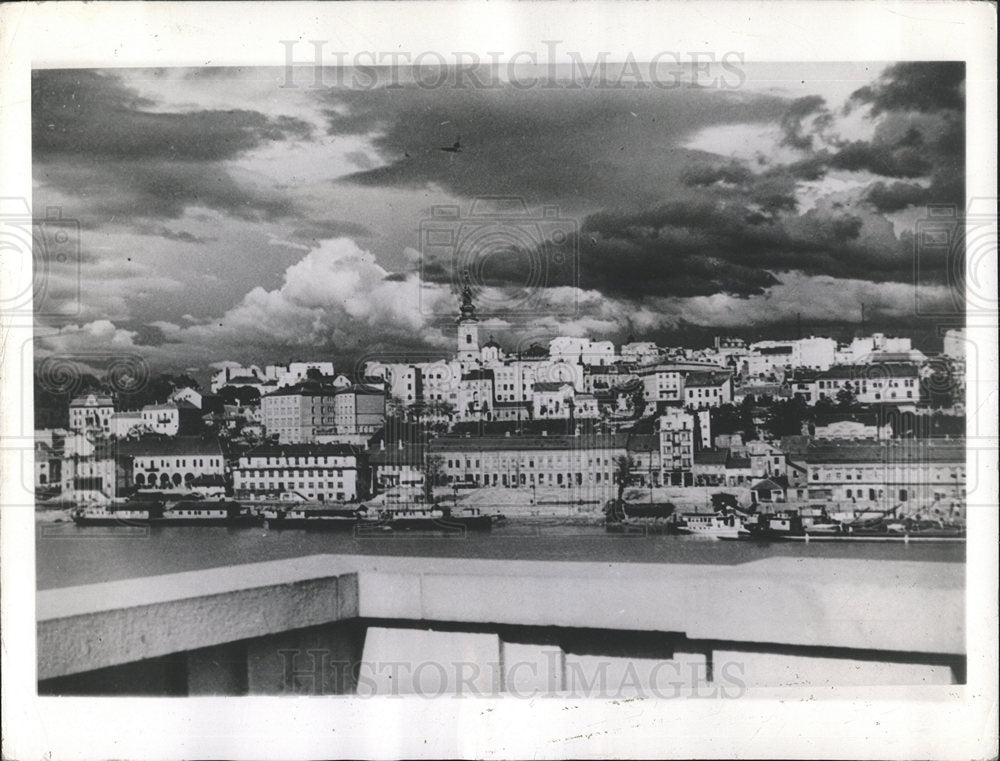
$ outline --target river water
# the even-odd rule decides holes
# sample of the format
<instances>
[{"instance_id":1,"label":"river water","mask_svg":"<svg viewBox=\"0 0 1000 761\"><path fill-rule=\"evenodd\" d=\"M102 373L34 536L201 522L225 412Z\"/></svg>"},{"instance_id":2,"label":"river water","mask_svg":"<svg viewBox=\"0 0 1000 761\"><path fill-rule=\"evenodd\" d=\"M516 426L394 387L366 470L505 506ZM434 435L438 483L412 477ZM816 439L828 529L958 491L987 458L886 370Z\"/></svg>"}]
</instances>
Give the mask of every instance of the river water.
<instances>
[{"instance_id":1,"label":"river water","mask_svg":"<svg viewBox=\"0 0 1000 761\"><path fill-rule=\"evenodd\" d=\"M916 560L942 562L965 562L965 543L764 543L722 541L698 536L608 534L602 526L582 526L512 520L488 533L448 535L388 533L372 536L289 529L206 527L79 527L71 523L39 523L36 532L37 589L44 589L326 553L345 554L603 562L741 564L771 556L826 558L833 564L839 559Z\"/></svg>"}]
</instances>

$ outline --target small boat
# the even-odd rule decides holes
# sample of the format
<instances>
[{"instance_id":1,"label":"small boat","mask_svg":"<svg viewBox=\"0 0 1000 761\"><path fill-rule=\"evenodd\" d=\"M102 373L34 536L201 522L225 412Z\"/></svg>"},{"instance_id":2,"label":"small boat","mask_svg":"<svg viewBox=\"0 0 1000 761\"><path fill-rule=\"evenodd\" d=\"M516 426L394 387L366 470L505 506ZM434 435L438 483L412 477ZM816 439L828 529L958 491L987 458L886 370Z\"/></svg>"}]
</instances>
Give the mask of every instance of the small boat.
<instances>
[{"instance_id":1,"label":"small boat","mask_svg":"<svg viewBox=\"0 0 1000 761\"><path fill-rule=\"evenodd\" d=\"M493 516L481 514L477 508L466 508L457 512L449 507L435 507L422 509L384 510L370 517L362 516L359 521L358 528L359 532L382 530L386 527L394 531L425 531L451 533L463 533L467 531L491 531L494 521Z\"/></svg>"},{"instance_id":2,"label":"small boat","mask_svg":"<svg viewBox=\"0 0 1000 761\"><path fill-rule=\"evenodd\" d=\"M344 508L290 508L279 507L264 509L261 513L261 517L270 529L298 529L340 531L353 531L359 523L360 515L358 509Z\"/></svg>"},{"instance_id":3,"label":"small boat","mask_svg":"<svg viewBox=\"0 0 1000 761\"><path fill-rule=\"evenodd\" d=\"M715 513L684 513L673 526L673 530L678 534L693 535L715 538L737 538L748 517L744 514L733 511L725 514Z\"/></svg>"}]
</instances>

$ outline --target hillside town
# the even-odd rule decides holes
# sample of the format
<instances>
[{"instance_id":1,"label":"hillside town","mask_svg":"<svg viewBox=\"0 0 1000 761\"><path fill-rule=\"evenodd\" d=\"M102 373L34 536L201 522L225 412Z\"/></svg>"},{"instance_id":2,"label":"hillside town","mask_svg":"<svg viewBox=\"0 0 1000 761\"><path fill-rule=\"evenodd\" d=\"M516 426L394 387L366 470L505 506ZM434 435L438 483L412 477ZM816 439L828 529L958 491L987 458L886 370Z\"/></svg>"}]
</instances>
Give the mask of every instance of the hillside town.
<instances>
[{"instance_id":1,"label":"hillside town","mask_svg":"<svg viewBox=\"0 0 1000 761\"><path fill-rule=\"evenodd\" d=\"M454 354L431 362L367 362L353 372L338 371L332 362L293 362L283 365L222 366L205 391L191 378L162 384L160 397L135 409L103 387L89 389L67 399L67 426L37 429L35 483L39 504L104 506L135 495L237 500L252 504L376 503L383 505L446 501L514 514L597 513L608 500L664 501L694 509L708 507L713 494L728 492L740 505L898 510L905 514L962 519L965 492L963 330L946 331L939 354L928 355L912 347L910 339L874 333L845 343L819 336L753 343L720 335L709 348L690 350L631 340L623 344L564 336L512 352L482 332L470 286L461 293Z\"/></svg>"}]
</instances>

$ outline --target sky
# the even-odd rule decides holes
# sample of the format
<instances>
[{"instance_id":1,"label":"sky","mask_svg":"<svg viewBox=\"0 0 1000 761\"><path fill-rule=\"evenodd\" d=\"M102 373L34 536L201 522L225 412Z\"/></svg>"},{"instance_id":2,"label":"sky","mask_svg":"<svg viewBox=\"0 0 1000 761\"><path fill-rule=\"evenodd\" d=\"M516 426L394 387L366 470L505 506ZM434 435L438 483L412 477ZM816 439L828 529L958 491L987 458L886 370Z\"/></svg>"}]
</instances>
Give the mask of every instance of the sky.
<instances>
[{"instance_id":1,"label":"sky","mask_svg":"<svg viewBox=\"0 0 1000 761\"><path fill-rule=\"evenodd\" d=\"M683 344L724 333L748 338L849 333L859 328L862 303L867 325L938 347L943 314L960 324L955 267L946 252L916 248L914 234L930 203L964 207L964 66L960 63L750 64L715 70L712 78L683 73L668 87L650 73L627 77L613 67L590 81L569 68L539 72L532 80L432 81L424 70L328 71L320 88L308 73L292 88L283 71L258 68L35 70L32 89L34 210L56 207L79 224L79 255L46 262L45 300L37 308L35 358L140 355L159 370L207 373L227 362L258 363L324 359L347 371L366 359L412 360L442 357L453 351L459 288L469 281L482 317L482 330L512 351L559 335Z\"/></svg>"}]
</instances>

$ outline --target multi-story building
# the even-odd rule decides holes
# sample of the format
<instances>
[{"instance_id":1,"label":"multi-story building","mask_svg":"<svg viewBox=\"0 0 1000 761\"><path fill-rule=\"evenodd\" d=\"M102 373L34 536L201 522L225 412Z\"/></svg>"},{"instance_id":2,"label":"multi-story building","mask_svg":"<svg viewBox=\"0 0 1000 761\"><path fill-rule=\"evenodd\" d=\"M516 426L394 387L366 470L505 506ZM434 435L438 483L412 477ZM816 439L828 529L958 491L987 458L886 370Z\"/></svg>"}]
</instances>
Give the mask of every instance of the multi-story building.
<instances>
[{"instance_id":1,"label":"multi-story building","mask_svg":"<svg viewBox=\"0 0 1000 761\"><path fill-rule=\"evenodd\" d=\"M180 431L181 415L178 403L170 401L164 403L147 405L142 408L141 415L143 427L153 433L166 436L177 436Z\"/></svg>"},{"instance_id":2,"label":"multi-story building","mask_svg":"<svg viewBox=\"0 0 1000 761\"><path fill-rule=\"evenodd\" d=\"M111 427L110 434L118 438L124 438L134 433L145 432L152 432L146 431L142 411L123 411L114 413L111 419Z\"/></svg>"},{"instance_id":3,"label":"multi-story building","mask_svg":"<svg viewBox=\"0 0 1000 761\"><path fill-rule=\"evenodd\" d=\"M609 341L593 341L587 338L561 336L551 340L549 344L549 354L552 360L582 365L594 365L613 364L617 359L613 343Z\"/></svg>"},{"instance_id":4,"label":"multi-story building","mask_svg":"<svg viewBox=\"0 0 1000 761\"><path fill-rule=\"evenodd\" d=\"M76 397L69 403L69 429L74 432L85 433L107 436L111 434L111 419L115 412L114 401L110 396L92 393Z\"/></svg>"},{"instance_id":5,"label":"multi-story building","mask_svg":"<svg viewBox=\"0 0 1000 761\"><path fill-rule=\"evenodd\" d=\"M117 496L119 485L116 467L117 446L106 439L98 439L88 447L85 443L78 441L78 446L65 451L60 468L60 484L62 498L78 502L87 502L108 503Z\"/></svg>"},{"instance_id":6,"label":"multi-story building","mask_svg":"<svg viewBox=\"0 0 1000 761\"><path fill-rule=\"evenodd\" d=\"M418 364L394 362L368 361L365 366L365 375L382 379L385 384L389 399L394 399L405 405L412 404L424 400L423 389L423 365ZM427 363L430 368L436 368L433 372L444 373L448 366L441 368L442 362ZM459 373L454 381L457 390L457 384L460 379ZM441 388L450 388L450 386L441 384Z\"/></svg>"},{"instance_id":7,"label":"multi-story building","mask_svg":"<svg viewBox=\"0 0 1000 761\"><path fill-rule=\"evenodd\" d=\"M352 385L345 387L337 388L333 395L334 407L334 424L337 434L375 434L385 423L385 393L379 388L366 385Z\"/></svg>"},{"instance_id":8,"label":"multi-story building","mask_svg":"<svg viewBox=\"0 0 1000 761\"><path fill-rule=\"evenodd\" d=\"M668 408L661 415L659 421L659 433L661 472L661 479L663 484L687 486L693 484L694 440L696 424L695 416L680 408Z\"/></svg>"},{"instance_id":9,"label":"multi-story building","mask_svg":"<svg viewBox=\"0 0 1000 761\"><path fill-rule=\"evenodd\" d=\"M587 365L583 367L583 389L586 393L597 394L608 392L613 389L627 386L636 381L639 377L633 365L621 363L608 365Z\"/></svg>"},{"instance_id":10,"label":"multi-story building","mask_svg":"<svg viewBox=\"0 0 1000 761\"><path fill-rule=\"evenodd\" d=\"M684 404L686 399L685 392L686 379L690 374L699 377L706 373L712 374L713 378L723 375L717 364L706 362L678 361L639 368L638 373L643 385L643 395L646 406L645 414L652 414L666 406ZM731 384L727 393L731 401L732 392Z\"/></svg>"},{"instance_id":11,"label":"multi-story building","mask_svg":"<svg viewBox=\"0 0 1000 761\"><path fill-rule=\"evenodd\" d=\"M911 339L899 337L890 337L880 333L875 333L870 336L854 338L851 343L837 349L834 360L836 364L851 365L882 363L889 361L923 362L927 359L924 354L918 350L913 349Z\"/></svg>"},{"instance_id":12,"label":"multi-story building","mask_svg":"<svg viewBox=\"0 0 1000 761\"><path fill-rule=\"evenodd\" d=\"M914 439L913 440L873 441L816 440L803 455L807 470L808 498L813 501L853 504L866 508L888 509L896 507L907 513L938 509L947 512L963 506L966 495L966 453L964 440Z\"/></svg>"},{"instance_id":13,"label":"multi-story building","mask_svg":"<svg viewBox=\"0 0 1000 761\"><path fill-rule=\"evenodd\" d=\"M575 390L571 383L558 381L535 383L532 389L532 408L535 419L568 419L573 414Z\"/></svg>"},{"instance_id":14,"label":"multi-story building","mask_svg":"<svg viewBox=\"0 0 1000 761\"><path fill-rule=\"evenodd\" d=\"M654 342L633 342L622 344L620 352L622 361L631 364L639 366L656 363L662 355L661 349Z\"/></svg>"},{"instance_id":15,"label":"multi-story building","mask_svg":"<svg viewBox=\"0 0 1000 761\"><path fill-rule=\"evenodd\" d=\"M493 371L489 369L476 369L462 375L459 387L456 410L458 420L476 420L489 419L493 406L495 381Z\"/></svg>"},{"instance_id":16,"label":"multi-story building","mask_svg":"<svg viewBox=\"0 0 1000 761\"><path fill-rule=\"evenodd\" d=\"M42 440L36 440L34 446L34 486L36 490L45 491L60 487L61 481L62 452L50 442Z\"/></svg>"},{"instance_id":17,"label":"multi-story building","mask_svg":"<svg viewBox=\"0 0 1000 761\"><path fill-rule=\"evenodd\" d=\"M727 372L710 373L702 372L686 374L683 385L684 389L684 406L697 409L720 406L724 404L731 404L733 400L733 387L732 376Z\"/></svg>"},{"instance_id":18,"label":"multi-story building","mask_svg":"<svg viewBox=\"0 0 1000 761\"><path fill-rule=\"evenodd\" d=\"M327 437L369 435L377 431L384 422L386 400L382 389L366 385L334 386L310 381L287 387L261 399L261 418L267 437L276 436L281 444L314 443Z\"/></svg>"},{"instance_id":19,"label":"multi-story building","mask_svg":"<svg viewBox=\"0 0 1000 761\"><path fill-rule=\"evenodd\" d=\"M888 439L892 437L892 423L887 419L880 422L880 416L875 412L830 412L816 414L814 422L814 436L819 439Z\"/></svg>"},{"instance_id":20,"label":"multi-story building","mask_svg":"<svg viewBox=\"0 0 1000 761\"><path fill-rule=\"evenodd\" d=\"M309 443L315 441L317 435L334 431L335 423L334 402L336 391L333 387L319 384L303 384L282 389L261 399L261 421L268 437L276 436L278 441L283 444Z\"/></svg>"},{"instance_id":21,"label":"multi-story building","mask_svg":"<svg viewBox=\"0 0 1000 761\"><path fill-rule=\"evenodd\" d=\"M274 445L268 444L253 449L239 457L237 465L232 474L235 498L253 501L291 501L346 502L364 499L369 495L370 471L366 454L359 447L343 444L308 444Z\"/></svg>"},{"instance_id":22,"label":"multi-story building","mask_svg":"<svg viewBox=\"0 0 1000 761\"><path fill-rule=\"evenodd\" d=\"M746 359L748 374L752 376L767 375L789 368L811 368L821 370L827 369L834 364L837 347L836 341L829 338L811 336L807 338L785 341L764 341L755 343L750 346Z\"/></svg>"},{"instance_id":23,"label":"multi-story building","mask_svg":"<svg viewBox=\"0 0 1000 761\"><path fill-rule=\"evenodd\" d=\"M444 475L449 484L470 486L537 487L573 488L597 498L609 499L614 493L616 458L626 454L627 434L543 435L473 436L443 436L433 440L429 446L430 453L442 458Z\"/></svg>"},{"instance_id":24,"label":"multi-story building","mask_svg":"<svg viewBox=\"0 0 1000 761\"><path fill-rule=\"evenodd\" d=\"M219 440L215 437L199 436L178 436L171 438L155 438L149 437L134 441L121 442L115 447L119 462L131 472L130 483L139 489L179 490L191 488L190 483L200 476L225 476L225 461Z\"/></svg>"},{"instance_id":25,"label":"multi-story building","mask_svg":"<svg viewBox=\"0 0 1000 761\"><path fill-rule=\"evenodd\" d=\"M834 400L842 390L849 390L860 404L891 404L901 406L916 406L920 400L919 378L917 365L905 363L883 363L867 365L838 365L817 373L807 380L803 376L796 379L795 392L801 393L799 384L807 383L807 398L810 403L815 403L824 398Z\"/></svg>"}]
</instances>

